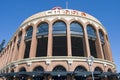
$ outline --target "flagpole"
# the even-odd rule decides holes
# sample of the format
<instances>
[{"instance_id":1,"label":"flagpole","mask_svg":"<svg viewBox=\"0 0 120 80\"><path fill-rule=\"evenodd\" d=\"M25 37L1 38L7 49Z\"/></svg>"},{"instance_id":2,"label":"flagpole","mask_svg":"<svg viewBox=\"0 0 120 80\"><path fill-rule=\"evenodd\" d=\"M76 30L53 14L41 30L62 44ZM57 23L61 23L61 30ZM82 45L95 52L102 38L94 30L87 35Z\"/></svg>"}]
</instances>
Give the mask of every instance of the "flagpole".
<instances>
[{"instance_id":1,"label":"flagpole","mask_svg":"<svg viewBox=\"0 0 120 80\"><path fill-rule=\"evenodd\" d=\"M66 0L66 9L68 9L68 1Z\"/></svg>"}]
</instances>

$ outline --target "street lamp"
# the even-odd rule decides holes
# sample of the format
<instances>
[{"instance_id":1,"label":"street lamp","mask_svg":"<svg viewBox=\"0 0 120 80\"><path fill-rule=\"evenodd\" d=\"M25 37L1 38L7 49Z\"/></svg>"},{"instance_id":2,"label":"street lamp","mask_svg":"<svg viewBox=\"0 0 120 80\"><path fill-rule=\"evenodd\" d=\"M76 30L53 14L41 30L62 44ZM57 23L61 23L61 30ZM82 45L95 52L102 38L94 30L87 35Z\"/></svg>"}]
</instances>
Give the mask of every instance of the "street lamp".
<instances>
[{"instance_id":1,"label":"street lamp","mask_svg":"<svg viewBox=\"0 0 120 80\"><path fill-rule=\"evenodd\" d=\"M92 66L94 62L94 57L93 56L89 56L87 59L87 62L89 66L90 70L92 73L92 80L94 80L94 74L93 73Z\"/></svg>"}]
</instances>

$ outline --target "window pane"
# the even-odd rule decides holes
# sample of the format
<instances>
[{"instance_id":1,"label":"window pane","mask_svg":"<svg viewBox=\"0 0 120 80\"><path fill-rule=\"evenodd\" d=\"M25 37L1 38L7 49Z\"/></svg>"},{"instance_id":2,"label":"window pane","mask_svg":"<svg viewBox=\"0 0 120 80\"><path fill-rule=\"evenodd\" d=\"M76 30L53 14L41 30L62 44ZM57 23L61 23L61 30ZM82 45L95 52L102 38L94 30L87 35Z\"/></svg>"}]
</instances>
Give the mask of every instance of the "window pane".
<instances>
[{"instance_id":1,"label":"window pane","mask_svg":"<svg viewBox=\"0 0 120 80\"><path fill-rule=\"evenodd\" d=\"M29 30L26 31L26 37L31 37L32 36L33 28L31 27L27 29Z\"/></svg>"},{"instance_id":2,"label":"window pane","mask_svg":"<svg viewBox=\"0 0 120 80\"><path fill-rule=\"evenodd\" d=\"M58 21L54 23L53 28L53 34L61 33L62 34L66 33L66 24L65 23L61 21Z\"/></svg>"},{"instance_id":3,"label":"window pane","mask_svg":"<svg viewBox=\"0 0 120 80\"><path fill-rule=\"evenodd\" d=\"M87 26L87 29L88 37L95 38L96 38L95 30L94 30L92 26Z\"/></svg>"},{"instance_id":4,"label":"window pane","mask_svg":"<svg viewBox=\"0 0 120 80\"><path fill-rule=\"evenodd\" d=\"M47 23L44 23L40 24L38 28L38 32L37 33L41 35L46 34L48 34L48 24Z\"/></svg>"},{"instance_id":5,"label":"window pane","mask_svg":"<svg viewBox=\"0 0 120 80\"><path fill-rule=\"evenodd\" d=\"M77 22L72 22L70 26L71 34L79 34L83 35L83 31L81 25Z\"/></svg>"},{"instance_id":6,"label":"window pane","mask_svg":"<svg viewBox=\"0 0 120 80\"><path fill-rule=\"evenodd\" d=\"M100 39L103 43L104 41L104 39L102 31L100 29L99 33Z\"/></svg>"}]
</instances>

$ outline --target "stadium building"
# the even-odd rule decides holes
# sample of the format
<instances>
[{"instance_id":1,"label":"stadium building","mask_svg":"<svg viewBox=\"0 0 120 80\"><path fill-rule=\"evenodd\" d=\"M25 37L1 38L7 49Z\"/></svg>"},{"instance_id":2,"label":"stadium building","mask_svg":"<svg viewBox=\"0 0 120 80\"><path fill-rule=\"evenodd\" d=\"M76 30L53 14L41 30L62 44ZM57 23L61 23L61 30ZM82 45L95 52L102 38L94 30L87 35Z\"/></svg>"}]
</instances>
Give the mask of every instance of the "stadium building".
<instances>
[{"instance_id":1,"label":"stadium building","mask_svg":"<svg viewBox=\"0 0 120 80\"><path fill-rule=\"evenodd\" d=\"M44 11L33 15L26 19L19 27L8 43L2 51L1 50L0 57L0 80L87 80L93 80L93 78L96 80L114 80L116 77L116 67L113 61L110 45L108 37L108 34L101 22L94 17L84 12L79 11L77 10L67 9L63 9L60 7L55 7L51 10Z\"/></svg>"}]
</instances>

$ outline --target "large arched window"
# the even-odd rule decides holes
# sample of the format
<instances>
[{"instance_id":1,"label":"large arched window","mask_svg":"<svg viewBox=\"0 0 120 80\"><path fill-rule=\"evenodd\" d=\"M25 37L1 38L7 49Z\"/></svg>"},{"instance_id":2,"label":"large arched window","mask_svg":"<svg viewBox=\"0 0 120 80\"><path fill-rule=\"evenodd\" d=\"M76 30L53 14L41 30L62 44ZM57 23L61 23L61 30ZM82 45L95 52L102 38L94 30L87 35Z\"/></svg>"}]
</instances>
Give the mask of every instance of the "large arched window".
<instances>
[{"instance_id":1,"label":"large arched window","mask_svg":"<svg viewBox=\"0 0 120 80\"><path fill-rule=\"evenodd\" d=\"M53 34L66 34L66 24L62 21L58 21L54 23L53 26Z\"/></svg>"},{"instance_id":2,"label":"large arched window","mask_svg":"<svg viewBox=\"0 0 120 80\"><path fill-rule=\"evenodd\" d=\"M77 22L72 22L70 25L71 38L71 42L72 46L71 44L72 48L72 56L84 56L84 52L83 43L83 30L81 24L80 24Z\"/></svg>"},{"instance_id":3,"label":"large arched window","mask_svg":"<svg viewBox=\"0 0 120 80\"><path fill-rule=\"evenodd\" d=\"M87 28L87 32L89 41L89 45L91 56L95 57L96 59L97 57L96 44L96 33L94 28L90 25L88 25Z\"/></svg>"},{"instance_id":4,"label":"large arched window","mask_svg":"<svg viewBox=\"0 0 120 80\"><path fill-rule=\"evenodd\" d=\"M44 22L42 23L38 26L38 28L37 35L41 35L48 34L48 23Z\"/></svg>"},{"instance_id":5,"label":"large arched window","mask_svg":"<svg viewBox=\"0 0 120 80\"><path fill-rule=\"evenodd\" d=\"M62 21L56 21L53 25L53 56L67 56L67 43L66 30L66 24ZM57 36L58 35L60 36Z\"/></svg>"},{"instance_id":6,"label":"large arched window","mask_svg":"<svg viewBox=\"0 0 120 80\"><path fill-rule=\"evenodd\" d=\"M104 35L102 31L103 30L99 30L99 34L101 42L105 43L104 42Z\"/></svg>"},{"instance_id":7,"label":"large arched window","mask_svg":"<svg viewBox=\"0 0 120 80\"><path fill-rule=\"evenodd\" d=\"M44 22L42 23L38 26L37 37L37 46L36 57L42 57L47 56L47 48L48 40L48 36L43 36L47 34L48 34L48 23Z\"/></svg>"},{"instance_id":8,"label":"large arched window","mask_svg":"<svg viewBox=\"0 0 120 80\"><path fill-rule=\"evenodd\" d=\"M26 46L24 54L24 58L29 58L30 49L31 45L31 40L33 31L33 27L31 26L26 30L25 43Z\"/></svg>"},{"instance_id":9,"label":"large arched window","mask_svg":"<svg viewBox=\"0 0 120 80\"><path fill-rule=\"evenodd\" d=\"M26 31L26 38L31 38L32 36L33 31L33 27L31 25Z\"/></svg>"},{"instance_id":10,"label":"large arched window","mask_svg":"<svg viewBox=\"0 0 120 80\"><path fill-rule=\"evenodd\" d=\"M93 27L90 25L88 25L87 28L88 37L92 38L93 39L97 38L96 37L95 31Z\"/></svg>"},{"instance_id":11,"label":"large arched window","mask_svg":"<svg viewBox=\"0 0 120 80\"><path fill-rule=\"evenodd\" d=\"M70 30L71 34L75 34L76 36L76 34L81 35L83 35L83 30L81 24L80 24L77 22L72 22L70 25Z\"/></svg>"}]
</instances>

